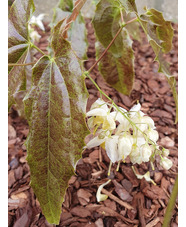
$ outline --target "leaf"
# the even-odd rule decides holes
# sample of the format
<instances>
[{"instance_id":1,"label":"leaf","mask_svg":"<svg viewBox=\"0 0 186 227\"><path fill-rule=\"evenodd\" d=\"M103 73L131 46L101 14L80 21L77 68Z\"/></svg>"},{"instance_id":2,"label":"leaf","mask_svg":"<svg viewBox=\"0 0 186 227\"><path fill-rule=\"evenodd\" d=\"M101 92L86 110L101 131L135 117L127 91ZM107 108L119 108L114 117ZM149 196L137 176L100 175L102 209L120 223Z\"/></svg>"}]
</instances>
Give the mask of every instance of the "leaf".
<instances>
[{"instance_id":1,"label":"leaf","mask_svg":"<svg viewBox=\"0 0 186 227\"><path fill-rule=\"evenodd\" d=\"M51 45L55 54L54 59L44 55L35 66L33 70L33 82L32 87L29 93L24 99L26 115L29 121L30 129L29 135L27 139L28 163L30 167L31 175L31 185L40 203L43 213L49 223L59 224L62 203L64 199L64 195L70 178L74 173L74 169L78 160L80 159L85 136L89 133L85 121L85 114L87 98L87 93L80 65L74 53L71 48L70 43L61 36L61 28L62 22L59 22L54 28L52 41Z\"/></svg>"},{"instance_id":2,"label":"leaf","mask_svg":"<svg viewBox=\"0 0 186 227\"><path fill-rule=\"evenodd\" d=\"M126 95L129 95L132 89L134 80L134 57L132 47L132 43L128 35L126 30L125 29L122 31L123 43L122 56L120 57L115 57L112 53L108 52L106 53L102 59L99 64L99 70L101 73L106 82L118 91ZM103 45L102 47L100 43L98 43L97 48L97 52L98 58L104 50Z\"/></svg>"},{"instance_id":3,"label":"leaf","mask_svg":"<svg viewBox=\"0 0 186 227\"><path fill-rule=\"evenodd\" d=\"M133 69L134 62L134 58L132 48L132 42L129 37L126 29L123 29L109 49L108 52L104 55L99 64L99 69L106 82L116 89L118 91L126 95L130 94L133 85L134 75L134 67ZM120 15L120 10L118 2L109 0L101 0L98 4L96 10L95 16L93 20L93 24L95 29L96 35L99 41L97 48L97 57L99 57L110 43L120 28L120 24L119 24L121 16Z\"/></svg>"},{"instance_id":4,"label":"leaf","mask_svg":"<svg viewBox=\"0 0 186 227\"><path fill-rule=\"evenodd\" d=\"M34 4L32 0L16 0L10 9L9 17L9 21L8 47L9 47L8 52L8 61L9 63L13 63L22 64L26 62L29 54L30 48L30 44L28 36L28 23L29 19L35 8L34 9ZM21 66L12 66L10 67L9 68L9 76L8 80L9 86L9 107L10 109L11 105L15 103L14 96L17 92L25 88L23 85L26 81L26 77L25 68Z\"/></svg>"},{"instance_id":5,"label":"leaf","mask_svg":"<svg viewBox=\"0 0 186 227\"><path fill-rule=\"evenodd\" d=\"M156 54L158 54L159 51L161 48L162 52L167 53L172 49L172 40L174 33L172 26L170 21L165 21L163 17L162 13L154 9L146 9L146 13L141 15L140 14L140 19L146 32L147 32L149 39L149 41L153 41L151 44Z\"/></svg>"},{"instance_id":6,"label":"leaf","mask_svg":"<svg viewBox=\"0 0 186 227\"><path fill-rule=\"evenodd\" d=\"M85 27L85 22L79 11L79 14L74 22L73 24L72 22L70 29L68 29L68 40L71 42L72 48L80 59L87 59L87 55L86 54L88 46L87 36L86 25ZM61 8L56 7L54 12L52 25L54 25L61 20L66 19L64 18L69 17L72 15L72 11L66 10L68 11L66 11ZM62 3L65 1L59 1ZM70 8L70 5L69 7L66 8ZM59 5L60 7L60 4Z\"/></svg>"},{"instance_id":7,"label":"leaf","mask_svg":"<svg viewBox=\"0 0 186 227\"><path fill-rule=\"evenodd\" d=\"M137 12L137 8L135 2L135 0L119 0L122 5L125 9L126 12L128 13L133 12Z\"/></svg>"},{"instance_id":8,"label":"leaf","mask_svg":"<svg viewBox=\"0 0 186 227\"><path fill-rule=\"evenodd\" d=\"M163 57L163 52L165 53L169 52L172 48L172 40L174 32L170 21L165 21L163 17L162 13L154 9L146 9L146 13L141 15L139 19L144 29L148 36L149 42L153 49L156 55L156 56L155 60L158 61L159 65L159 72L161 72L165 74L172 91L176 107L176 118L175 122L177 122L178 118L178 100L176 88L176 81L174 77L171 74L169 70L169 65L165 60Z\"/></svg>"},{"instance_id":9,"label":"leaf","mask_svg":"<svg viewBox=\"0 0 186 227\"><path fill-rule=\"evenodd\" d=\"M120 28L120 26L119 22L121 17L120 14L120 6L118 2L110 0L102 0L97 4L96 8L95 17L94 15L93 23L95 31L97 38L104 48L108 48L107 47L113 39L115 35ZM121 57L122 53L123 43L122 36L120 33L112 45L109 50L116 57Z\"/></svg>"}]
</instances>

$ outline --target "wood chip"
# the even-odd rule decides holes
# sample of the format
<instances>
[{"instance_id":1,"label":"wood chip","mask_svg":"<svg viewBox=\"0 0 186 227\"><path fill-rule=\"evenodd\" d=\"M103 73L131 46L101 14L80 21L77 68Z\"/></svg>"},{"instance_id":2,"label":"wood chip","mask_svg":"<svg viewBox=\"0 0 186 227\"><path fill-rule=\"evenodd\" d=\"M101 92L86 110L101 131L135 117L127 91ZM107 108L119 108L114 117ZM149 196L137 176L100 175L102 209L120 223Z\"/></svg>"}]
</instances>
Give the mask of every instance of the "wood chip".
<instances>
[{"instance_id":1,"label":"wood chip","mask_svg":"<svg viewBox=\"0 0 186 227\"><path fill-rule=\"evenodd\" d=\"M152 221L145 226L147 227L152 227L156 225L160 220L160 218L158 217L156 218Z\"/></svg>"},{"instance_id":2,"label":"wood chip","mask_svg":"<svg viewBox=\"0 0 186 227\"><path fill-rule=\"evenodd\" d=\"M112 181L115 186L115 191L123 201L131 202L133 198L129 193L129 192L124 189L124 187L115 180Z\"/></svg>"},{"instance_id":3,"label":"wood chip","mask_svg":"<svg viewBox=\"0 0 186 227\"><path fill-rule=\"evenodd\" d=\"M91 216L91 215L90 211L85 208L80 206L77 206L75 207L70 210L71 214L72 214L79 217L85 218L86 217Z\"/></svg>"},{"instance_id":4,"label":"wood chip","mask_svg":"<svg viewBox=\"0 0 186 227\"><path fill-rule=\"evenodd\" d=\"M10 189L15 182L16 181L14 175L14 171L12 170L10 170L8 174L8 186Z\"/></svg>"},{"instance_id":5,"label":"wood chip","mask_svg":"<svg viewBox=\"0 0 186 227\"><path fill-rule=\"evenodd\" d=\"M8 125L8 139L11 140L16 138L16 132L13 126L9 124Z\"/></svg>"},{"instance_id":6,"label":"wood chip","mask_svg":"<svg viewBox=\"0 0 186 227\"><path fill-rule=\"evenodd\" d=\"M160 141L160 145L161 145L168 148L170 147L174 147L175 143L170 137L166 136L167 137L163 137Z\"/></svg>"},{"instance_id":7,"label":"wood chip","mask_svg":"<svg viewBox=\"0 0 186 227\"><path fill-rule=\"evenodd\" d=\"M97 219L95 223L96 227L104 227L103 221L100 217L99 219Z\"/></svg>"}]
</instances>

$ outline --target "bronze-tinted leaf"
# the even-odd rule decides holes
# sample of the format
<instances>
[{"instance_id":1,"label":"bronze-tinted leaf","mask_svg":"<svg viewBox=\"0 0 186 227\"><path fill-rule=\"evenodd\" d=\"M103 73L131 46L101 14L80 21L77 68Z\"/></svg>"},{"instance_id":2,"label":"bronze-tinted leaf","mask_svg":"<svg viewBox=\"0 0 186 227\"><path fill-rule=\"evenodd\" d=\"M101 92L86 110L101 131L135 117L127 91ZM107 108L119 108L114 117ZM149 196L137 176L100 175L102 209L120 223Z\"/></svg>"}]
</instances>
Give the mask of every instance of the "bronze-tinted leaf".
<instances>
[{"instance_id":1,"label":"bronze-tinted leaf","mask_svg":"<svg viewBox=\"0 0 186 227\"><path fill-rule=\"evenodd\" d=\"M107 52L102 59L99 64L99 70L104 78L108 84L115 88L118 91L126 95L129 95L131 91L133 86L134 76L134 57L132 47L132 42L129 37L126 30L122 31L123 42L123 46L122 53L121 57L115 57L111 52ZM99 43L97 45L97 52L98 58L100 55L104 50L103 46Z\"/></svg>"},{"instance_id":2,"label":"bronze-tinted leaf","mask_svg":"<svg viewBox=\"0 0 186 227\"><path fill-rule=\"evenodd\" d=\"M74 169L78 160L81 158L82 147L84 146L84 139L88 132L85 121L85 114L87 98L87 93L80 65L74 53L71 48L70 43L61 36L61 28L62 22L59 22L54 29L52 43L51 45L55 54L54 59L47 56L42 57L33 69L33 83L30 92L25 98L25 110L30 126L30 132L27 140L28 162L31 173L31 185L40 203L43 212L48 222L58 224L60 219L61 207L66 189L70 178L74 173Z\"/></svg>"},{"instance_id":3,"label":"bronze-tinted leaf","mask_svg":"<svg viewBox=\"0 0 186 227\"><path fill-rule=\"evenodd\" d=\"M118 2L117 1L107 0L102 0L97 4L96 8L95 17L94 15L93 23L95 31L97 38L104 48L108 48L107 47L113 39L116 34L120 28L120 17L121 19L120 12L120 6ZM121 34L120 33L112 45L109 50L116 57L121 57L122 55L123 43L123 39Z\"/></svg>"}]
</instances>

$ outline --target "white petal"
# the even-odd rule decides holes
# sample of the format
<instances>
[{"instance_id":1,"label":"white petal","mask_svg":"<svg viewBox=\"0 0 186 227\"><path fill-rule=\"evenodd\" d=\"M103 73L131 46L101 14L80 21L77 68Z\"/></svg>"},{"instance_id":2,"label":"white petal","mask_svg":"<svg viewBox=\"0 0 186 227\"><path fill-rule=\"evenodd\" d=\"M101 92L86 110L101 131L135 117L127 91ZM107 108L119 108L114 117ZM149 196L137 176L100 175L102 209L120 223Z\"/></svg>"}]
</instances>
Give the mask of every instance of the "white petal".
<instances>
[{"instance_id":1,"label":"white petal","mask_svg":"<svg viewBox=\"0 0 186 227\"><path fill-rule=\"evenodd\" d=\"M150 128L154 129L155 127L153 119L147 116L145 116L142 118L142 122L147 124Z\"/></svg>"},{"instance_id":2,"label":"white petal","mask_svg":"<svg viewBox=\"0 0 186 227\"><path fill-rule=\"evenodd\" d=\"M140 147L146 143L146 141L144 137L142 136L138 136L137 139L137 146ZM134 139L135 141L135 138Z\"/></svg>"},{"instance_id":3,"label":"white petal","mask_svg":"<svg viewBox=\"0 0 186 227\"><path fill-rule=\"evenodd\" d=\"M101 189L102 191L103 187L107 185L111 180L109 179L107 182L99 186L99 187L96 194L97 201L100 202L105 200L109 197L107 195L103 194L101 194Z\"/></svg>"},{"instance_id":4,"label":"white petal","mask_svg":"<svg viewBox=\"0 0 186 227\"><path fill-rule=\"evenodd\" d=\"M45 31L45 29L43 23L39 20L37 20L37 24L41 30Z\"/></svg>"},{"instance_id":5,"label":"white petal","mask_svg":"<svg viewBox=\"0 0 186 227\"><path fill-rule=\"evenodd\" d=\"M111 118L110 114L107 114L107 116L104 121L103 125L103 129L106 130L106 129L110 130L114 130L116 128L116 124L112 117Z\"/></svg>"},{"instance_id":6,"label":"white petal","mask_svg":"<svg viewBox=\"0 0 186 227\"><path fill-rule=\"evenodd\" d=\"M36 17L34 16L32 16L29 22L31 24L36 23Z\"/></svg>"},{"instance_id":7,"label":"white petal","mask_svg":"<svg viewBox=\"0 0 186 227\"><path fill-rule=\"evenodd\" d=\"M129 138L126 136L127 137L123 137L119 138L118 145L118 150L120 158L120 159L124 159L129 155L132 150L132 146L133 142L132 143L131 138Z\"/></svg>"},{"instance_id":8,"label":"white petal","mask_svg":"<svg viewBox=\"0 0 186 227\"><path fill-rule=\"evenodd\" d=\"M99 108L94 108L96 109L93 109L86 113L86 115L87 117L92 116L107 116L107 112L103 109Z\"/></svg>"},{"instance_id":9,"label":"white petal","mask_svg":"<svg viewBox=\"0 0 186 227\"><path fill-rule=\"evenodd\" d=\"M152 153L150 146L147 144L145 144L140 147L142 157L142 161L144 162L148 162L150 157Z\"/></svg>"},{"instance_id":10,"label":"white petal","mask_svg":"<svg viewBox=\"0 0 186 227\"><path fill-rule=\"evenodd\" d=\"M141 104L139 103L135 105L128 111L130 112L130 116L132 117L137 113L135 112L139 112L141 108Z\"/></svg>"},{"instance_id":11,"label":"white petal","mask_svg":"<svg viewBox=\"0 0 186 227\"><path fill-rule=\"evenodd\" d=\"M100 145L101 144L105 141L105 137L104 139L101 139L97 136L95 137L87 143L86 147L89 149Z\"/></svg>"},{"instance_id":12,"label":"white petal","mask_svg":"<svg viewBox=\"0 0 186 227\"><path fill-rule=\"evenodd\" d=\"M111 137L106 139L105 144L105 149L107 154L109 158L112 162L112 163L116 163L115 162L120 160L119 157L118 150L117 145L118 147L118 140L119 136L113 136Z\"/></svg>"},{"instance_id":13,"label":"white petal","mask_svg":"<svg viewBox=\"0 0 186 227\"><path fill-rule=\"evenodd\" d=\"M105 110L107 113L109 110L109 109L106 102L99 98L92 104L91 109L91 110L96 108L100 108Z\"/></svg>"},{"instance_id":14,"label":"white petal","mask_svg":"<svg viewBox=\"0 0 186 227\"><path fill-rule=\"evenodd\" d=\"M122 113L114 111L113 113L112 111L110 115L113 117L114 121L115 120L119 122L120 123L128 122L126 123L130 122L124 117Z\"/></svg>"},{"instance_id":15,"label":"white petal","mask_svg":"<svg viewBox=\"0 0 186 227\"><path fill-rule=\"evenodd\" d=\"M140 164L142 163L142 159L140 151L138 147L133 147L133 148L129 156L130 156L130 159L133 164L137 163Z\"/></svg>"}]
</instances>

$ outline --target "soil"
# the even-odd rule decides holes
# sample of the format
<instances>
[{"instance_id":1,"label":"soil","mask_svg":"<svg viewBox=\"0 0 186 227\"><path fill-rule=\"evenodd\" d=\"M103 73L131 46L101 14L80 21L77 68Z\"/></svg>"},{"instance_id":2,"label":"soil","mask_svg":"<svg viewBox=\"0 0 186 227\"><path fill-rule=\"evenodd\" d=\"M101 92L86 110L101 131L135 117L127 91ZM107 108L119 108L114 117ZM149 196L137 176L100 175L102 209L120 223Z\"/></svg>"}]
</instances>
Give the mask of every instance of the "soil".
<instances>
[{"instance_id":1,"label":"soil","mask_svg":"<svg viewBox=\"0 0 186 227\"><path fill-rule=\"evenodd\" d=\"M129 109L139 100L142 105L142 111L151 116L154 121L160 136L159 143L170 150L170 158L173 162L173 166L169 171L163 170L157 163L153 172L148 162L140 165L135 165L141 175L150 170L151 178L158 184L155 186L143 180L138 180L131 169L131 164L128 160L120 165L120 169L116 173L116 165L112 166L110 178L112 179L111 183L106 186L103 192L109 196L106 201L98 203L96 200L96 193L99 185L108 180L107 173L109 164L109 160L104 150L100 148L88 149L83 152L82 157L78 163L75 176L70 179L69 184L62 207L62 212L59 227L65 226L76 227L122 227L133 226L161 227L168 202L178 171L178 153L177 124L174 123L175 119L175 106L171 91L164 75L158 72L158 64L153 62L154 56L152 49L147 42L145 35L141 32L142 42L134 41L133 46L135 54L135 81L133 91L129 97L119 93L104 82L97 69L97 67L92 71L91 76L108 96L112 98L119 106ZM9 134L8 149L9 147L8 160L8 226L19 227L48 227L53 225L48 224L41 211L39 203L30 187L30 174L29 167L26 160L26 148L24 144L29 131L27 121L19 117L16 111L13 108L9 116L9 122L8 126ZM177 79L178 71L178 29L176 24L174 24L175 34L173 41L173 48L166 58L171 64L170 68L172 73ZM89 45L87 53L88 59L85 63L85 68L89 69L95 61L95 37L93 27L88 19L87 26ZM86 83L90 95L88 101L87 110L89 110L92 103L99 97L99 93L91 82L87 78ZM38 44L39 48L45 51L48 43L47 39L50 33L50 28L46 23L46 34L38 30L42 38ZM171 227L178 227L178 206L176 203L171 222ZM38 58L41 56L39 52L35 57ZM130 209L131 205L134 209Z\"/></svg>"}]
</instances>

